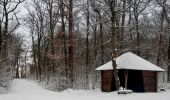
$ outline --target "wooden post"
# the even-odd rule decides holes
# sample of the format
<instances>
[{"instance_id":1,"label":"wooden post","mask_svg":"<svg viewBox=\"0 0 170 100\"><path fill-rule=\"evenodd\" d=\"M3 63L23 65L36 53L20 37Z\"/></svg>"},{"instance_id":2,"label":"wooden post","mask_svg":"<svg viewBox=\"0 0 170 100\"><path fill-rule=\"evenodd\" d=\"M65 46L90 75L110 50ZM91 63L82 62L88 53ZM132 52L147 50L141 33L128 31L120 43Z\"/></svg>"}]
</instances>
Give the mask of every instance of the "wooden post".
<instances>
[{"instance_id":1,"label":"wooden post","mask_svg":"<svg viewBox=\"0 0 170 100\"><path fill-rule=\"evenodd\" d=\"M124 70L125 78L125 89L127 89L128 77L128 69L126 69Z\"/></svg>"}]
</instances>

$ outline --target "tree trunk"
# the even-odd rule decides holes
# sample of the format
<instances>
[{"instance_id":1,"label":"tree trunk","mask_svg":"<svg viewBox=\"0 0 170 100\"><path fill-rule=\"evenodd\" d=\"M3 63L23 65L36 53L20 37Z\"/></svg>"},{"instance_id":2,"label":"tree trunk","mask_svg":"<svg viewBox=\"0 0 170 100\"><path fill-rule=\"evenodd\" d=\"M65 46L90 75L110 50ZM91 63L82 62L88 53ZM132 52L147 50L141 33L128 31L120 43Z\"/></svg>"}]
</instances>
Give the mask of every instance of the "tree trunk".
<instances>
[{"instance_id":1,"label":"tree trunk","mask_svg":"<svg viewBox=\"0 0 170 100\"><path fill-rule=\"evenodd\" d=\"M61 18L62 28L61 32L62 30L62 34L64 49L63 47L64 51L64 66L65 72L64 73L66 78L65 82L67 82L64 84L68 84L69 78L69 74L68 61L67 48L67 44L66 40L68 39L66 39L67 35L66 37L65 26L65 20L64 22L65 17L65 13L64 10L65 12L64 8L65 8L64 4L64 0L62 0L61 3L61 8L60 6L61 14ZM66 87L67 89L67 86Z\"/></svg>"},{"instance_id":2,"label":"tree trunk","mask_svg":"<svg viewBox=\"0 0 170 100\"><path fill-rule=\"evenodd\" d=\"M16 74L16 78L19 78L19 65L17 63Z\"/></svg>"},{"instance_id":3,"label":"tree trunk","mask_svg":"<svg viewBox=\"0 0 170 100\"><path fill-rule=\"evenodd\" d=\"M27 50L24 58L25 64L24 69L25 73L24 74L24 78L28 77L27 76L26 71L27 73Z\"/></svg>"},{"instance_id":4,"label":"tree trunk","mask_svg":"<svg viewBox=\"0 0 170 100\"><path fill-rule=\"evenodd\" d=\"M5 15L5 21L3 35L3 46L2 51L3 49L2 54L2 55L6 60L8 50L7 49L8 45L7 47L8 43L7 45L8 36L7 38L8 34L8 20L9 22L8 13L5 5L4 8L5 13L4 11Z\"/></svg>"},{"instance_id":5,"label":"tree trunk","mask_svg":"<svg viewBox=\"0 0 170 100\"><path fill-rule=\"evenodd\" d=\"M123 49L124 43L124 39L125 25L125 12L126 8L125 10L126 4L126 0L123 0L123 9L122 18L121 29L120 40L119 44L120 42L119 49Z\"/></svg>"},{"instance_id":6,"label":"tree trunk","mask_svg":"<svg viewBox=\"0 0 170 100\"><path fill-rule=\"evenodd\" d=\"M69 66L69 76L70 84L70 88L73 88L73 63L74 59L73 54L73 10L72 12L73 8L73 4L72 0L69 0L69 44L70 42L69 47L69 59L68 57L69 64L68 62Z\"/></svg>"},{"instance_id":7,"label":"tree trunk","mask_svg":"<svg viewBox=\"0 0 170 100\"><path fill-rule=\"evenodd\" d=\"M2 38L3 40L2 35L2 25L1 16L0 18L0 58L1 60L1 56L2 44Z\"/></svg>"},{"instance_id":8,"label":"tree trunk","mask_svg":"<svg viewBox=\"0 0 170 100\"><path fill-rule=\"evenodd\" d=\"M139 19L138 6L137 2L135 0L134 5L134 10L133 8L134 14L135 23L136 37L137 35L136 40L136 46L137 48L135 50L138 56L140 56L140 39L139 26Z\"/></svg>"},{"instance_id":9,"label":"tree trunk","mask_svg":"<svg viewBox=\"0 0 170 100\"><path fill-rule=\"evenodd\" d=\"M136 31L137 39L136 37L137 42L136 40L137 43L136 48L137 46L136 51L137 55L140 56L140 40L139 27L138 15L135 15L135 23Z\"/></svg>"},{"instance_id":10,"label":"tree trunk","mask_svg":"<svg viewBox=\"0 0 170 100\"><path fill-rule=\"evenodd\" d=\"M165 13L163 9L162 8L161 17L160 21L161 20L160 26L160 30L159 43L158 47L157 60L157 65L160 66L161 55L162 45L163 40L164 26L164 21Z\"/></svg>"},{"instance_id":11,"label":"tree trunk","mask_svg":"<svg viewBox=\"0 0 170 100\"><path fill-rule=\"evenodd\" d=\"M116 90L119 90L120 86L119 76L118 75L118 71L116 65L116 60L115 59L117 56L115 49L116 49L115 44L115 33L116 35L115 31L116 27L115 29L115 18L116 14L115 7L115 0L112 0L108 3L110 3L109 6L110 6L111 14L111 19L112 27L111 25L112 34L111 32L112 36L112 39L111 37L112 41L112 51L113 49L112 54L112 59L113 73L115 81Z\"/></svg>"},{"instance_id":12,"label":"tree trunk","mask_svg":"<svg viewBox=\"0 0 170 100\"><path fill-rule=\"evenodd\" d=\"M168 75L167 79L169 83L170 81L170 37L169 35L169 39L168 52L168 74L167 77Z\"/></svg>"},{"instance_id":13,"label":"tree trunk","mask_svg":"<svg viewBox=\"0 0 170 100\"><path fill-rule=\"evenodd\" d=\"M87 28L86 33L86 89L88 89L88 86L89 82L88 84L89 78L88 79L89 71L89 23L90 25L89 16L89 0L87 0L87 8L86 11L87 11L86 15L87 13L86 18L86 24L87 24L86 28L87 26L86 30Z\"/></svg>"},{"instance_id":14,"label":"tree trunk","mask_svg":"<svg viewBox=\"0 0 170 100\"><path fill-rule=\"evenodd\" d=\"M54 31L53 18L53 3L51 0L48 5L49 7L49 11L50 25L50 31L51 45L51 55L53 56L52 59L52 74L54 78L55 72L55 63L54 59L55 55L54 57L55 54L54 49Z\"/></svg>"},{"instance_id":15,"label":"tree trunk","mask_svg":"<svg viewBox=\"0 0 170 100\"><path fill-rule=\"evenodd\" d=\"M159 37L159 43L157 56L157 61L156 63L159 67L160 65L161 55L162 43L162 32Z\"/></svg>"},{"instance_id":16,"label":"tree trunk","mask_svg":"<svg viewBox=\"0 0 170 100\"><path fill-rule=\"evenodd\" d=\"M94 65L94 69L93 70L97 68L97 48L96 50L97 42L97 36L96 38L97 32L97 25L95 25L94 30L94 60L95 64ZM95 76L93 87L94 89L97 82L98 78L98 73L95 73L95 74L94 78ZM96 21L97 23L97 18Z\"/></svg>"},{"instance_id":17,"label":"tree trunk","mask_svg":"<svg viewBox=\"0 0 170 100\"><path fill-rule=\"evenodd\" d=\"M35 73L37 80L39 79L38 74L38 69L36 57L36 53L34 41L34 36L32 32L31 35L32 43L33 55L33 60L35 69Z\"/></svg>"},{"instance_id":18,"label":"tree trunk","mask_svg":"<svg viewBox=\"0 0 170 100\"><path fill-rule=\"evenodd\" d=\"M95 68L97 68L97 48L96 47L97 46L97 25L96 24L94 29L94 46L95 48L94 48L94 60L95 60ZM96 19L97 20L97 19ZM96 22L97 22L97 21Z\"/></svg>"},{"instance_id":19,"label":"tree trunk","mask_svg":"<svg viewBox=\"0 0 170 100\"><path fill-rule=\"evenodd\" d=\"M41 58L40 45L40 38L38 38L38 53L37 51L38 55L38 72L39 78L39 82L41 82L41 77L42 73L40 72L42 72L41 63Z\"/></svg>"},{"instance_id":20,"label":"tree trunk","mask_svg":"<svg viewBox=\"0 0 170 100\"><path fill-rule=\"evenodd\" d=\"M104 47L103 42L104 44L103 40L104 42L103 33L103 28L102 21L102 17L100 13L101 12L98 12L100 24L100 36L101 50L101 63L104 64Z\"/></svg>"},{"instance_id":21,"label":"tree trunk","mask_svg":"<svg viewBox=\"0 0 170 100\"><path fill-rule=\"evenodd\" d=\"M19 78L19 50L17 50L17 52L16 57L17 55L16 60L16 66L17 64L16 73L16 78Z\"/></svg>"}]
</instances>

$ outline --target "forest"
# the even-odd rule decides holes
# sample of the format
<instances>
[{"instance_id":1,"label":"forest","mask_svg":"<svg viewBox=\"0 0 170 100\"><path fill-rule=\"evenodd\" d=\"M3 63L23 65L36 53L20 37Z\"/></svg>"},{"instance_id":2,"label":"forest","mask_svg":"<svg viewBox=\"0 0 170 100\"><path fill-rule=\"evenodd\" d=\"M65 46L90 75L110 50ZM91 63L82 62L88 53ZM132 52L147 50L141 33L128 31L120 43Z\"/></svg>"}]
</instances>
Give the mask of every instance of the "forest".
<instances>
[{"instance_id":1,"label":"forest","mask_svg":"<svg viewBox=\"0 0 170 100\"><path fill-rule=\"evenodd\" d=\"M11 81L15 78L26 78L36 80L41 84L45 84L49 89L57 91L62 91L69 88L76 89L84 89L86 90L100 88L100 73L94 69L112 60L114 70L113 74L116 81L116 87L119 88L118 75L116 65L114 58L122 54L130 51L164 69L166 72L157 76L161 78L161 84L170 82L170 0L0 0L0 90L3 89L8 90Z\"/></svg>"}]
</instances>

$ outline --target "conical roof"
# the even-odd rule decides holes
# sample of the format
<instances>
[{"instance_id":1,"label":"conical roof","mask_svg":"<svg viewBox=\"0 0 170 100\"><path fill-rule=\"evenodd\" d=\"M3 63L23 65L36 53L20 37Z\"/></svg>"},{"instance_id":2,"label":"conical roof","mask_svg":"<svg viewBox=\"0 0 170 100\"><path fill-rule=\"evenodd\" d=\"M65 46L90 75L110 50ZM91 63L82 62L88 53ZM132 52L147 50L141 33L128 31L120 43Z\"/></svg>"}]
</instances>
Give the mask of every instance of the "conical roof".
<instances>
[{"instance_id":1,"label":"conical roof","mask_svg":"<svg viewBox=\"0 0 170 100\"><path fill-rule=\"evenodd\" d=\"M140 70L155 71L160 71L158 72L164 71L163 69L157 66L142 58L138 56L137 55L130 52L126 52L128 53L123 54L120 56L116 58L117 69L127 69L136 70ZM112 61L109 61L109 62L95 69L98 70L111 70L113 69L112 65Z\"/></svg>"}]
</instances>

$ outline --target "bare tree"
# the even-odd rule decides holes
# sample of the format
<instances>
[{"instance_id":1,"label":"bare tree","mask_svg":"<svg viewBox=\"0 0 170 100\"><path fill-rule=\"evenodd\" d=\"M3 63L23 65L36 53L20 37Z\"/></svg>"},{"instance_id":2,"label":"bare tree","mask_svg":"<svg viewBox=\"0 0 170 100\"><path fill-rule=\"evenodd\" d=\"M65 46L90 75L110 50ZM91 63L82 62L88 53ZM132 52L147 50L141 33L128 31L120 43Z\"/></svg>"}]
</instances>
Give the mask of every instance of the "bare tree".
<instances>
[{"instance_id":1,"label":"bare tree","mask_svg":"<svg viewBox=\"0 0 170 100\"><path fill-rule=\"evenodd\" d=\"M3 81L3 78L9 79L4 81L8 81L11 80L11 75L15 76L14 74L15 68L18 63L18 61L21 51L22 53L21 46L22 48L22 43L19 43L20 38L18 38L15 34L15 30L19 27L20 23L18 18L17 15L18 14L17 11L18 6L26 0L0 0L0 34L0 69L3 69L0 72L1 78ZM12 24L12 25L9 24L13 23ZM0 83L1 85L1 81Z\"/></svg>"},{"instance_id":2,"label":"bare tree","mask_svg":"<svg viewBox=\"0 0 170 100\"><path fill-rule=\"evenodd\" d=\"M90 12L89 14L89 8L90 4L89 0L87 0L86 14L86 26L87 24L86 28L87 26L86 37L86 86L87 84L86 88L88 88L88 86L89 82L88 84L89 79L88 77L89 75L89 61L90 63L89 56L89 35L90 29L89 31L90 25L90 14L89 16Z\"/></svg>"},{"instance_id":3,"label":"bare tree","mask_svg":"<svg viewBox=\"0 0 170 100\"><path fill-rule=\"evenodd\" d=\"M132 9L133 7L133 14L135 22L135 26L136 34L137 35L136 38L137 49L136 52L137 50L137 55L141 56L140 55L140 39L139 24L139 15L144 11L151 0L142 0L144 1L139 0L135 0L131 2L133 4Z\"/></svg>"},{"instance_id":4,"label":"bare tree","mask_svg":"<svg viewBox=\"0 0 170 100\"><path fill-rule=\"evenodd\" d=\"M116 50L115 52L116 47L115 42L116 44L115 37L115 33L116 35L115 31L116 29L115 24L116 12L116 8L115 10L116 6L116 0L105 0L105 1L108 6L110 11L110 16L111 14L110 18L111 24L111 30L112 38L111 36L112 42L111 40L112 48L112 61L113 71L115 82L116 90L119 90L120 86L119 76L118 75L118 71L116 66L116 62L115 58L117 57Z\"/></svg>"},{"instance_id":5,"label":"bare tree","mask_svg":"<svg viewBox=\"0 0 170 100\"><path fill-rule=\"evenodd\" d=\"M68 17L69 23L69 44L70 42L69 49L68 63L69 65L69 72L70 86L72 89L73 85L73 68L74 64L73 66L74 60L73 45L73 28L74 30L73 21L73 1L71 0L69 0L69 5L68 9L69 13L69 19Z\"/></svg>"},{"instance_id":6,"label":"bare tree","mask_svg":"<svg viewBox=\"0 0 170 100\"><path fill-rule=\"evenodd\" d=\"M19 66L20 68L19 62L21 57L22 51L22 47L24 40L23 42L23 37L22 37L18 35L16 38L16 48L15 53L16 51L15 55L16 53L15 58L16 63L15 61L16 66L15 64L16 68L16 78L19 78Z\"/></svg>"},{"instance_id":7,"label":"bare tree","mask_svg":"<svg viewBox=\"0 0 170 100\"><path fill-rule=\"evenodd\" d=\"M4 22L4 27L3 32L0 32L1 33L1 37L2 41L1 39L1 44L3 44L1 48L1 51L3 49L4 50L2 54L0 55L4 54L4 56L7 56L7 46L8 48L7 44L7 40L8 42L7 38L9 31L8 33L9 29L8 31L10 16L8 15L13 14L15 14L15 10L17 9L18 5L25 1L26 0L16 0L18 1L12 0L1 0L0 3L0 4L3 8L3 14L0 22L1 22L0 26L1 24L1 28L2 26L2 22Z\"/></svg>"}]
</instances>

